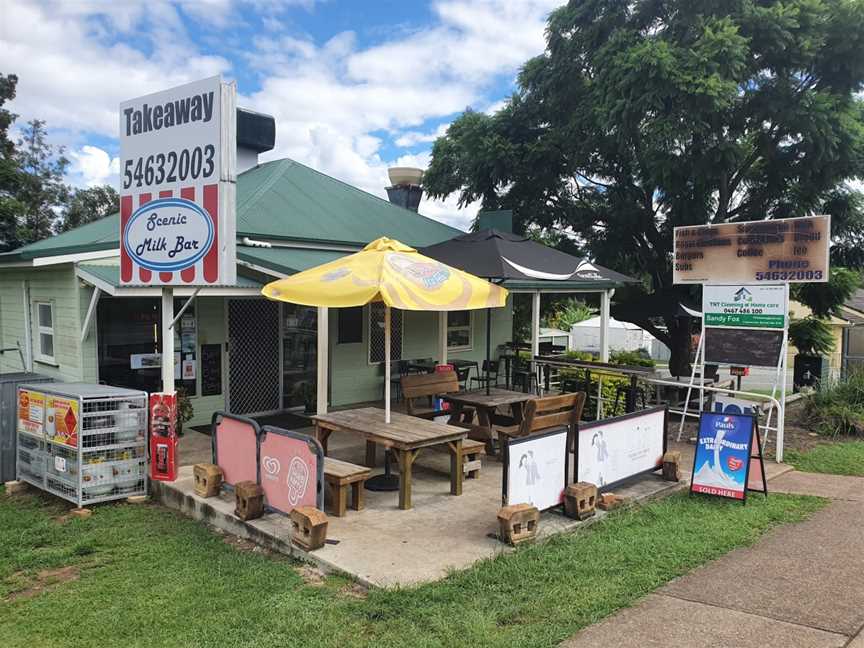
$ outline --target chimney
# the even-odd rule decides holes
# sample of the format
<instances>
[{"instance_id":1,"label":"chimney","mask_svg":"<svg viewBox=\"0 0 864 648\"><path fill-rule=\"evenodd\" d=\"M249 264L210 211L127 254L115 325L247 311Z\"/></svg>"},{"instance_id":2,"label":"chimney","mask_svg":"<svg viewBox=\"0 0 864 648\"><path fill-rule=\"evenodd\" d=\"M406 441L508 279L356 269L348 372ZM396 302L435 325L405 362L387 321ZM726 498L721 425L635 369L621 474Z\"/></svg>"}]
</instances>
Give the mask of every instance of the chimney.
<instances>
[{"instance_id":1,"label":"chimney","mask_svg":"<svg viewBox=\"0 0 864 648\"><path fill-rule=\"evenodd\" d=\"M422 169L407 167L390 167L387 172L392 186L386 188L389 201L398 206L417 212L418 210L423 191L421 184L423 173Z\"/></svg>"},{"instance_id":2,"label":"chimney","mask_svg":"<svg viewBox=\"0 0 864 648\"><path fill-rule=\"evenodd\" d=\"M275 120L272 116L259 113L243 108L237 108L236 136L237 140L237 174L257 166L259 154L273 149L275 144Z\"/></svg>"}]
</instances>

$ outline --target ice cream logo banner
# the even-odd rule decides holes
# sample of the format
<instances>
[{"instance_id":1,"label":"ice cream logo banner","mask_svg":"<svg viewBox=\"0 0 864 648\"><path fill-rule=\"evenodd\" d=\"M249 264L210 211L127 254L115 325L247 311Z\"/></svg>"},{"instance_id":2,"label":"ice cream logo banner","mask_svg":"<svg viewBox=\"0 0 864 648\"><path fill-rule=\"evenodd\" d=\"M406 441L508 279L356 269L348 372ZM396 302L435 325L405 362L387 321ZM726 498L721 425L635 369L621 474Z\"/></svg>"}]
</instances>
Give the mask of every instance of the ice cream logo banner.
<instances>
[{"instance_id":1,"label":"ice cream logo banner","mask_svg":"<svg viewBox=\"0 0 864 648\"><path fill-rule=\"evenodd\" d=\"M700 418L700 425L694 459L694 469L691 488L691 492L700 493L741 500L745 499L747 480L754 434L754 420L753 416L716 413L703 413Z\"/></svg>"}]
</instances>

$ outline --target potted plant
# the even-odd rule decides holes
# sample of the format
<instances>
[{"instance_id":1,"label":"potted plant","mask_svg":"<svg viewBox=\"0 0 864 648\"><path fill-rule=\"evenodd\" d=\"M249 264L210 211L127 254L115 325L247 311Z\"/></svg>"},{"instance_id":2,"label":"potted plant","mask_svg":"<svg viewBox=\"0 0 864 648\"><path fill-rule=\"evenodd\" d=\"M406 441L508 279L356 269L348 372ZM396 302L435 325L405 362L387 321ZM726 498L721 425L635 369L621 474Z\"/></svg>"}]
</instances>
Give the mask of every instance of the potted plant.
<instances>
[{"instance_id":1,"label":"potted plant","mask_svg":"<svg viewBox=\"0 0 864 648\"><path fill-rule=\"evenodd\" d=\"M177 391L177 409L176 432L179 437L183 434L183 424L191 420L194 414L194 410L190 398L185 389L179 388Z\"/></svg>"},{"instance_id":2,"label":"potted plant","mask_svg":"<svg viewBox=\"0 0 864 648\"><path fill-rule=\"evenodd\" d=\"M826 356L834 350L835 342L830 326L823 320L812 316L790 322L789 330L789 342L795 346L798 352L794 360L793 384L795 391L799 391L803 387L817 387L827 373L829 364Z\"/></svg>"}]
</instances>

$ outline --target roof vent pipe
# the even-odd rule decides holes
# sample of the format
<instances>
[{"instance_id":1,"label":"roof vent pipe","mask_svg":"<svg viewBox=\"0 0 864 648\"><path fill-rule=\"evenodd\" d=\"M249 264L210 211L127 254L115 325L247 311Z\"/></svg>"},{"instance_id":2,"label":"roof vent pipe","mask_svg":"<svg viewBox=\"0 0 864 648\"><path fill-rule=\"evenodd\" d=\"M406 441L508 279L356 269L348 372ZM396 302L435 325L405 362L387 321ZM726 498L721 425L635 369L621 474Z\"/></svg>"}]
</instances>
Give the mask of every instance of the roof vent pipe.
<instances>
[{"instance_id":1,"label":"roof vent pipe","mask_svg":"<svg viewBox=\"0 0 864 648\"><path fill-rule=\"evenodd\" d=\"M393 167L388 170L388 175L392 186L386 188L389 201L396 205L417 212L423 192L421 184L423 173L423 169L407 167Z\"/></svg>"}]
</instances>

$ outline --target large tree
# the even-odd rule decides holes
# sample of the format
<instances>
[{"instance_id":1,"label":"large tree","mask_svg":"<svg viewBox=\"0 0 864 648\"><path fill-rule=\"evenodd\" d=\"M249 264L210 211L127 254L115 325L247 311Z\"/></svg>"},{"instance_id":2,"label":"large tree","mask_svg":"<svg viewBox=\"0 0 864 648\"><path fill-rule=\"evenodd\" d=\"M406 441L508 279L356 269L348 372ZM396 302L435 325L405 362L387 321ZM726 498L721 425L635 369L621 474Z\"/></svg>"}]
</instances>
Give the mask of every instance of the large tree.
<instances>
[{"instance_id":1,"label":"large tree","mask_svg":"<svg viewBox=\"0 0 864 648\"><path fill-rule=\"evenodd\" d=\"M18 80L16 76L0 74L0 253L50 236L59 212L65 207L69 197L69 188L63 180L70 161L64 156L64 147L56 147L48 142L45 122L35 119L28 122L23 128L17 142L12 140L9 130L18 116L2 106L8 101L14 100Z\"/></svg>"},{"instance_id":2,"label":"large tree","mask_svg":"<svg viewBox=\"0 0 864 648\"><path fill-rule=\"evenodd\" d=\"M119 210L119 195L115 188L110 185L102 185L88 188L74 190L56 226L57 232L64 232L109 216Z\"/></svg>"},{"instance_id":3,"label":"large tree","mask_svg":"<svg viewBox=\"0 0 864 648\"><path fill-rule=\"evenodd\" d=\"M435 144L424 182L427 192L439 198L458 191L462 205L479 199L485 209L513 208L518 226L570 232L599 262L644 279L642 288L625 292L615 315L649 329L672 349L671 368L680 372L688 363L689 331L684 319L672 316L678 301L698 296L694 289L671 284L672 230L674 226L806 215L826 209L846 210L835 219L835 236L846 261L853 260L864 221L859 199L842 184L864 174L864 109L858 96L864 80L864 3L859 0L574 0L550 14L546 52L523 65L516 92L502 109L492 115L468 111L456 120Z\"/></svg>"}]
</instances>

